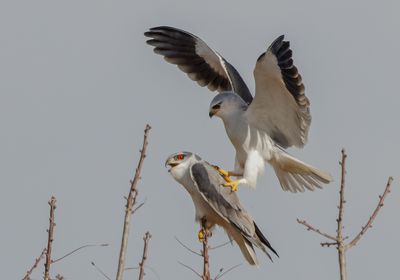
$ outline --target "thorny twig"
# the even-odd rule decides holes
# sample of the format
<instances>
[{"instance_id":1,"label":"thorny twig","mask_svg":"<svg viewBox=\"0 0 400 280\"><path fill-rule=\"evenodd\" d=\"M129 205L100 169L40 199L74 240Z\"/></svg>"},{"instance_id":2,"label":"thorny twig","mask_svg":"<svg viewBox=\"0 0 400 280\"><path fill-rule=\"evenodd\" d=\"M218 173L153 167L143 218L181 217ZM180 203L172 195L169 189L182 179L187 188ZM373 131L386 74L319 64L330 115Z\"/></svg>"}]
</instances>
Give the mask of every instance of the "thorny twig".
<instances>
[{"instance_id":1,"label":"thorny twig","mask_svg":"<svg viewBox=\"0 0 400 280\"><path fill-rule=\"evenodd\" d=\"M49 280L50 278L50 267L52 262L51 258L52 248L53 237L55 224L55 214L54 214L56 207L56 199L53 195L48 203L50 206L50 213L49 222L48 237L46 253L45 271L44 276L44 280Z\"/></svg>"},{"instance_id":2,"label":"thorny twig","mask_svg":"<svg viewBox=\"0 0 400 280\"><path fill-rule=\"evenodd\" d=\"M147 123L144 131L144 135L142 147L140 151L140 158L136 169L135 170L135 174L133 180L131 181L131 185L129 193L126 204L125 215L121 245L118 263L118 268L116 278L116 280L122 280L124 269L125 271L125 261L128 241L129 233L130 222L132 213L136 200L138 193L137 188L137 184L140 178L140 175L144 160L146 156L146 151L148 144L148 134L151 128Z\"/></svg>"},{"instance_id":3,"label":"thorny twig","mask_svg":"<svg viewBox=\"0 0 400 280\"><path fill-rule=\"evenodd\" d=\"M46 248L44 248L38 258L36 258L34 263L32 267L28 270L26 274L22 279L23 280L28 280L30 279L30 275L31 275L34 269L36 269L36 268L41 260L45 256L46 252Z\"/></svg>"},{"instance_id":4,"label":"thorny twig","mask_svg":"<svg viewBox=\"0 0 400 280\"><path fill-rule=\"evenodd\" d=\"M140 268L139 275L139 280L143 280L145 273L144 271L145 263L147 259L147 257L148 243L152 236L151 235L148 231L144 234L146 235L143 237L144 242L144 246L143 250L142 259L140 263L139 264L139 270Z\"/></svg>"}]
</instances>

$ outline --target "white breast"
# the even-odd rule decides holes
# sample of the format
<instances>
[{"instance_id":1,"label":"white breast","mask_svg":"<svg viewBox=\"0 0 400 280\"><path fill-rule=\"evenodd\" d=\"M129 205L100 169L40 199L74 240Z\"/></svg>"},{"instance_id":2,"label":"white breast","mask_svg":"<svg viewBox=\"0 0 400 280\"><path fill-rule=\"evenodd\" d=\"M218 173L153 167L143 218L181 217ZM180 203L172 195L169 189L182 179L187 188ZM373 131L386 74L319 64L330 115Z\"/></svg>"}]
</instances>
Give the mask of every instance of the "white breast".
<instances>
[{"instance_id":1,"label":"white breast","mask_svg":"<svg viewBox=\"0 0 400 280\"><path fill-rule=\"evenodd\" d=\"M241 115L238 115L237 117L229 119L225 119L224 123L227 134L236 151L236 155L238 163L240 164L242 168L244 167L246 160L250 151L257 150L264 160L267 161L271 159L271 152L273 148L273 142L267 133L261 130L254 126L249 125L245 118Z\"/></svg>"},{"instance_id":2,"label":"white breast","mask_svg":"<svg viewBox=\"0 0 400 280\"><path fill-rule=\"evenodd\" d=\"M201 194L198 190L193 181L190 175L190 170L189 172L190 167L186 166L179 165L171 169L171 174L176 180L179 183L187 190L191 197L194 204L196 213L195 214L195 220L200 221L205 216L210 224L218 223L220 222L216 220L217 216L214 211Z\"/></svg>"}]
</instances>

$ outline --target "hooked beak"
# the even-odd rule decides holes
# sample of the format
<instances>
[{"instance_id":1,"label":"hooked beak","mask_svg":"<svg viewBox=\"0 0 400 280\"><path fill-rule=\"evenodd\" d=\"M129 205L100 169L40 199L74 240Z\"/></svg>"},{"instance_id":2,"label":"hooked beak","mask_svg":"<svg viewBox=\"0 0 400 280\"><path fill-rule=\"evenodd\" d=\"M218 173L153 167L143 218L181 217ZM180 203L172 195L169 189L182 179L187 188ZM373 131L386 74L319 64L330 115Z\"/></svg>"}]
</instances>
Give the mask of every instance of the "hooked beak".
<instances>
[{"instance_id":1,"label":"hooked beak","mask_svg":"<svg viewBox=\"0 0 400 280\"><path fill-rule=\"evenodd\" d=\"M168 158L170 159L167 159L165 163L165 167L170 166L172 168L178 165L178 163L174 162L174 159L172 158Z\"/></svg>"},{"instance_id":2,"label":"hooked beak","mask_svg":"<svg viewBox=\"0 0 400 280\"><path fill-rule=\"evenodd\" d=\"M218 111L218 109L215 109L211 108L209 112L209 117L212 118Z\"/></svg>"},{"instance_id":3,"label":"hooked beak","mask_svg":"<svg viewBox=\"0 0 400 280\"><path fill-rule=\"evenodd\" d=\"M216 104L211 107L210 106L209 113L209 117L211 118L220 110L221 106L221 102L217 104Z\"/></svg>"}]
</instances>

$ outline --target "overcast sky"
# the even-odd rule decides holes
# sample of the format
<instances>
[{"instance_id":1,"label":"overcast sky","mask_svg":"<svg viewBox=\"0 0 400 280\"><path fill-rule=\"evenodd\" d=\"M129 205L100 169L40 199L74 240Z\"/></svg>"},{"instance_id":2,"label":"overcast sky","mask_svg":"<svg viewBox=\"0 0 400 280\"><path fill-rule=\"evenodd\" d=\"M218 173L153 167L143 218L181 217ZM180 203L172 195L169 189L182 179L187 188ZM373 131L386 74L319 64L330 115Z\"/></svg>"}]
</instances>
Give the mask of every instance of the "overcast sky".
<instances>
[{"instance_id":1,"label":"overcast sky","mask_svg":"<svg viewBox=\"0 0 400 280\"><path fill-rule=\"evenodd\" d=\"M31 1L2 0L0 4L0 214L1 228L0 249L1 279L20 279L45 246L48 221L48 201L51 195L57 196L56 224L53 254L56 258L79 246L90 243L110 243L107 248L89 248L53 265L53 275L60 273L67 279L105 279L90 265L92 260L113 279L116 271L126 196L138 157L145 123L152 124L150 142L140 185L139 201L147 202L133 218L127 265L137 266L142 248L142 236L147 229L154 235L150 242L148 265L157 273L148 270L147 279L196 279L194 274L177 263L181 261L200 270L202 260L185 250L174 239L174 235L197 251L201 248L197 240L198 225L194 223L194 209L189 195L169 175L164 167L165 157L179 150L193 151L213 163L229 168L233 166L234 153L220 120L208 118L208 105L214 94L194 83L174 66L167 63L146 45L143 33L152 26L169 25L187 30L201 37L236 67L252 91L254 87L252 72L256 59L277 36L285 34L293 49L295 62L304 80L313 118L308 145L302 150L290 149L291 153L303 160L331 173L336 181L315 193L291 194L282 192L272 169L268 166L255 191L244 188L239 189L240 198L280 256L273 264L259 251L260 268L247 265L237 246L226 246L211 253L211 272L215 276L219 268L244 263L224 279L338 279L337 251L320 247L321 238L305 230L296 223L296 217L303 218L331 233L335 233L338 193L340 148L345 147L349 153L345 229L346 234L354 237L375 207L389 175L395 178L393 189L374 226L359 244L348 253L348 279L395 279L399 274L398 258L400 229L399 176L399 94L400 4L396 1L239 1L104 1L99 0ZM227 240L224 230L216 230L210 243L216 245ZM124 279L135 279L137 271L129 270ZM41 279L42 264L31 278Z\"/></svg>"}]
</instances>

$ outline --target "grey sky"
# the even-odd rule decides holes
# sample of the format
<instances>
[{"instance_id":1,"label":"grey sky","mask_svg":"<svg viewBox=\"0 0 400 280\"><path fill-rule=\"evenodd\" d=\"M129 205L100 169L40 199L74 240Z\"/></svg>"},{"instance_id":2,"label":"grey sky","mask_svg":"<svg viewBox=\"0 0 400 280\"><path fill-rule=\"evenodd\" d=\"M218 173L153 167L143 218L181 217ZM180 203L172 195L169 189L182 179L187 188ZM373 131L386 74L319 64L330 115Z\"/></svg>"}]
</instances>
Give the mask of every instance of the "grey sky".
<instances>
[{"instance_id":1,"label":"grey sky","mask_svg":"<svg viewBox=\"0 0 400 280\"><path fill-rule=\"evenodd\" d=\"M220 120L208 118L208 106L213 94L195 84L175 67L166 63L145 44L144 31L152 26L169 25L184 29L200 36L236 67L250 87L254 89L252 72L256 59L278 35L283 34L291 41L295 62L304 80L313 118L308 145L302 150L290 149L298 158L332 173L336 182L315 193L293 194L282 192L270 166L259 180L257 190L240 189L239 196L281 257L272 263L258 251L261 266L257 269L244 264L224 279L338 279L336 250L319 248L320 238L304 230L295 220L299 216L334 234L338 190L340 149L345 146L348 152L348 180L345 231L352 236L358 232L374 207L389 175L395 176L393 190L371 231L348 255L349 279L393 279L398 276L399 197L399 114L400 98L398 93L400 4L395 1L256 1L252 2L214 1L17 1L2 0L0 4L0 170L0 218L1 224L0 257L1 279L19 279L45 245L49 197L54 194L58 200L54 248L55 257L86 243L111 243L109 248L90 248L53 266L54 272L63 274L68 279L103 279L90 265L91 260L114 278L122 225L124 201L138 156L144 125L148 121L152 126L149 149L140 186L140 199L147 202L134 218L129 248L128 266L137 266L144 232L149 229L153 235L150 245L148 264L158 272L160 279L190 279L196 276L179 265L178 260L200 269L200 259L186 251L174 239L174 235L194 248L200 249L192 203L187 193L169 176L163 164L168 155L179 150L191 150L211 162L227 167L233 166L233 151ZM245 262L236 246L227 246L211 254L212 272ZM216 245L226 240L224 232L217 229L211 242ZM136 271L127 271L126 278L135 277ZM146 279L158 279L150 270ZM36 272L34 280L42 276Z\"/></svg>"}]
</instances>

